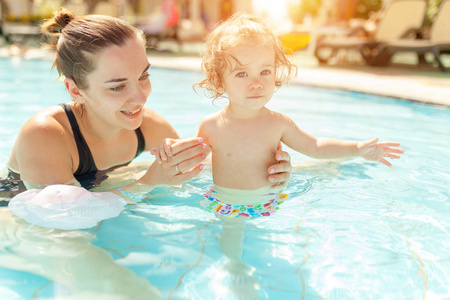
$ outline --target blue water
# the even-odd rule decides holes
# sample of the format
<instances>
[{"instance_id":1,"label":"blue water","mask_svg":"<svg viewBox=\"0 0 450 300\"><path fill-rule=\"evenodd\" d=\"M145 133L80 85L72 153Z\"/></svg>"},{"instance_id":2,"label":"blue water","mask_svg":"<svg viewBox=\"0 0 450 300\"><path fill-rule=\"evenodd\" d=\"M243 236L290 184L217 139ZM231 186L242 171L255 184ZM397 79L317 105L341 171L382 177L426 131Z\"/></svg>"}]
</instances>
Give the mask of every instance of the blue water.
<instances>
[{"instance_id":1,"label":"blue water","mask_svg":"<svg viewBox=\"0 0 450 300\"><path fill-rule=\"evenodd\" d=\"M202 199L202 193L212 182L208 166L198 178L171 190L170 194L130 206L117 218L106 220L90 230L64 231L34 227L12 215L7 208L0 208L0 299L42 299L75 296L84 299L109 299L113 295L127 295L132 299L141 299L157 289L165 299L238 299L242 298L281 299L449 299L450 295L450 205L449 195L450 167L449 109L364 94L291 85L280 89L269 104L270 108L288 115L304 130L314 135L359 140L375 138L400 142L405 153L401 160L393 161L393 168L356 158L343 160L315 160L291 151L294 170L286 191L291 196L274 216L251 219L245 225L224 223L197 205ZM45 107L70 100L55 72L50 70L51 61L0 59L0 170L5 166L16 136L22 125L32 114ZM217 110L221 107L196 94L190 86L202 77L196 72L150 69L153 91L146 105L167 118L184 138L195 135L200 118ZM152 158L146 154L138 158L143 162ZM226 255L235 257L233 265Z\"/></svg>"}]
</instances>

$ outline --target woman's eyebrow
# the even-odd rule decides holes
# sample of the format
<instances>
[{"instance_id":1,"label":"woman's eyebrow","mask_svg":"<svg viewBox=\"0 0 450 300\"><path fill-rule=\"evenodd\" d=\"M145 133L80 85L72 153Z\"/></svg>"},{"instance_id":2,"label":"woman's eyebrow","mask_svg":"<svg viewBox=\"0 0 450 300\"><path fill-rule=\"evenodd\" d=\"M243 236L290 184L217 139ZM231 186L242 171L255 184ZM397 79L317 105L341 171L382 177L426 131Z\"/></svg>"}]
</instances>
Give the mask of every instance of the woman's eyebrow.
<instances>
[{"instance_id":1,"label":"woman's eyebrow","mask_svg":"<svg viewBox=\"0 0 450 300\"><path fill-rule=\"evenodd\" d=\"M103 83L111 83L118 82L122 82L127 80L127 78L113 78L115 79L108 80ZM143 73L147 72L151 65L149 62L148 65L143 69L145 70L141 73Z\"/></svg>"},{"instance_id":2,"label":"woman's eyebrow","mask_svg":"<svg viewBox=\"0 0 450 300\"><path fill-rule=\"evenodd\" d=\"M108 80L103 83L106 83L121 82L125 81L128 79L126 78L117 78L109 80Z\"/></svg>"},{"instance_id":3,"label":"woman's eyebrow","mask_svg":"<svg viewBox=\"0 0 450 300\"><path fill-rule=\"evenodd\" d=\"M148 71L151 66L151 65L149 62L148 65L147 65L142 73L144 73Z\"/></svg>"}]
</instances>

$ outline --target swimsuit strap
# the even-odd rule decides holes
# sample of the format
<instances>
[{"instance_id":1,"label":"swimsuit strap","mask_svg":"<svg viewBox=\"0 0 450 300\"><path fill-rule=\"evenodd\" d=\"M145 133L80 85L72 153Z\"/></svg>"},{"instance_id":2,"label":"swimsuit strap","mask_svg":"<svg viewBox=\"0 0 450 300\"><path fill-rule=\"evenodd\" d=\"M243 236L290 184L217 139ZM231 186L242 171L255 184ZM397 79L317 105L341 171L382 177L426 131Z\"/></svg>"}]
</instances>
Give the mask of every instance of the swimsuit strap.
<instances>
[{"instance_id":1,"label":"swimsuit strap","mask_svg":"<svg viewBox=\"0 0 450 300\"><path fill-rule=\"evenodd\" d=\"M59 105L61 105L65 111L71 125L78 151L79 155L79 166L74 175L75 177L89 173L95 172L98 170L96 166L91 152L83 136L82 135L75 117L70 107L67 104L63 103ZM139 126L135 131L137 137L138 143L136 157L144 151L145 147L145 139Z\"/></svg>"},{"instance_id":2,"label":"swimsuit strap","mask_svg":"<svg viewBox=\"0 0 450 300\"><path fill-rule=\"evenodd\" d=\"M138 146L136 154L136 157L144 151L145 147L145 140L140 128L139 126L135 131L135 132L137 136L138 142Z\"/></svg>"},{"instance_id":3,"label":"swimsuit strap","mask_svg":"<svg viewBox=\"0 0 450 300\"><path fill-rule=\"evenodd\" d=\"M63 108L69 120L77 147L79 156L79 165L74 175L75 177L89 173L94 172L98 170L96 166L91 152L83 136L82 135L73 112L70 107L66 103L60 104Z\"/></svg>"}]
</instances>

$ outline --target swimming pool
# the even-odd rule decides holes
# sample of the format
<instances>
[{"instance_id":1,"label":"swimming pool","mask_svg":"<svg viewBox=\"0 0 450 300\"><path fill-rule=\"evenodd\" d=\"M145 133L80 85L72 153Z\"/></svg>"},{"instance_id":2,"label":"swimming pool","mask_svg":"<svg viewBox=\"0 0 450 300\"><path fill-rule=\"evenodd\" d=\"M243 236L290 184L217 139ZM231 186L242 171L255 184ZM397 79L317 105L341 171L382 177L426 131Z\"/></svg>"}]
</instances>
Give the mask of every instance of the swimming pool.
<instances>
[{"instance_id":1,"label":"swimming pool","mask_svg":"<svg viewBox=\"0 0 450 300\"><path fill-rule=\"evenodd\" d=\"M226 226L212 214L200 208L202 192L213 183L208 168L197 178L179 187L171 189L171 193L130 206L117 217L103 221L97 227L87 230L65 231L32 226L12 215L6 207L0 207L0 299L44 299L75 296L82 299L116 299L112 295L127 294L132 299L147 299L157 290L165 299L237 299L241 298L288 299L448 299L450 295L450 205L449 195L450 169L449 109L350 92L294 86L280 88L269 105L273 109L287 114L303 129L315 135L362 140L373 138L400 141L405 152L403 159L395 161L392 168L359 159L335 160L316 160L291 152L294 169L287 191L290 197L273 216L252 219L244 226L240 223ZM62 84L56 80L56 72L50 71L51 61L13 59L0 59L0 170L4 168L18 131L27 118L42 108L70 100ZM219 108L193 92L190 85L202 77L198 73L163 69L151 69L152 93L147 104L168 119L183 137L194 136L201 117ZM236 256L238 263L230 264L224 253ZM143 163L152 157L145 153L137 159ZM226 237L232 239L234 243L223 243Z\"/></svg>"}]
</instances>

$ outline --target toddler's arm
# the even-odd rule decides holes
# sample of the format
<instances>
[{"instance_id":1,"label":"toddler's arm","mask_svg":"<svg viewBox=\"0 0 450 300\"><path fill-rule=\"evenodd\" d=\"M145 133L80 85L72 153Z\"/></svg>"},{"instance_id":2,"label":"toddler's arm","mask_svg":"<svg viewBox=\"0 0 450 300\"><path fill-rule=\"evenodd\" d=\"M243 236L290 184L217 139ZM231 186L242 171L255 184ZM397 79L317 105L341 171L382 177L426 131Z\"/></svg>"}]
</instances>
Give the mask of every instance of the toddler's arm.
<instances>
[{"instance_id":1,"label":"toddler's arm","mask_svg":"<svg viewBox=\"0 0 450 300\"><path fill-rule=\"evenodd\" d=\"M303 131L291 120L287 117L283 116L286 120L286 126L282 136L282 142L294 150L314 158L338 158L360 156L365 159L379 162L391 167L391 164L383 157L388 157L394 159L400 158L400 154L405 151L396 147L401 144L396 142L378 142L378 138L373 139L368 141L360 142L329 138L317 138Z\"/></svg>"}]
</instances>

